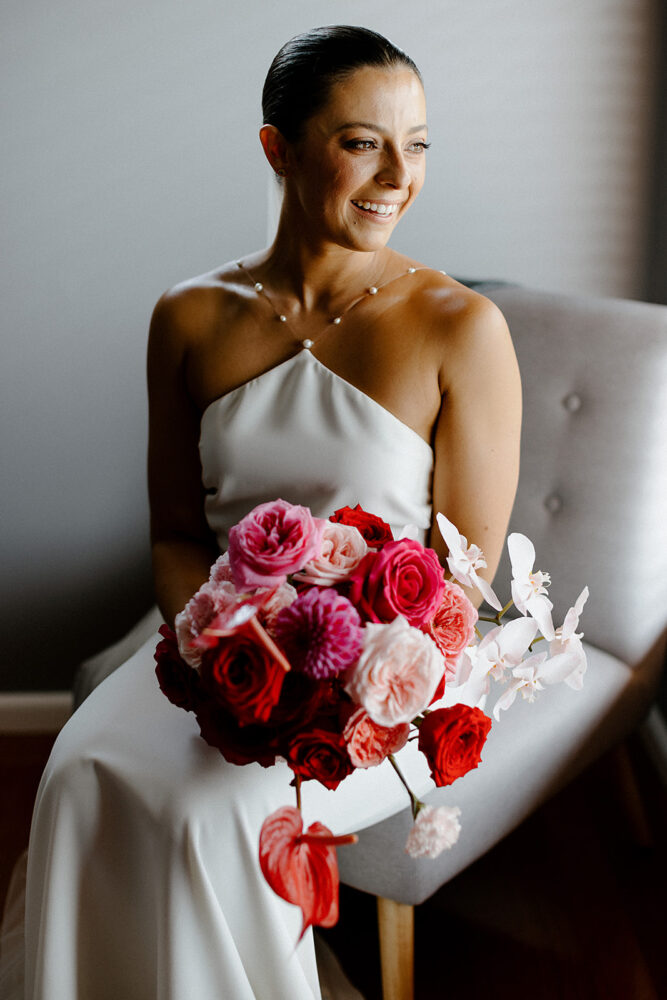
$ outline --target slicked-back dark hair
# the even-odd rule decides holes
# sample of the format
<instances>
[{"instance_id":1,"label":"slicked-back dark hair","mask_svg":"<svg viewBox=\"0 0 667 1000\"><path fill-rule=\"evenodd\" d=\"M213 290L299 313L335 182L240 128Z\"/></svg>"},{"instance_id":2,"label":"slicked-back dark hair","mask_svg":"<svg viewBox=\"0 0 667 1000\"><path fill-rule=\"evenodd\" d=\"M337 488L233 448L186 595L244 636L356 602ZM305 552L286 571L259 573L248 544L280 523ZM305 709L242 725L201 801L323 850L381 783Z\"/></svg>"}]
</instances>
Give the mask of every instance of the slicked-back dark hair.
<instances>
[{"instance_id":1,"label":"slicked-back dark hair","mask_svg":"<svg viewBox=\"0 0 667 1000\"><path fill-rule=\"evenodd\" d=\"M421 74L411 58L382 35L362 27L339 25L319 27L298 35L288 41L276 55L269 69L264 85L262 97L263 121L276 127L288 141L295 142L301 137L305 123L327 103L332 85L361 67L374 66L384 68L404 66L412 70L421 81Z\"/></svg>"}]
</instances>

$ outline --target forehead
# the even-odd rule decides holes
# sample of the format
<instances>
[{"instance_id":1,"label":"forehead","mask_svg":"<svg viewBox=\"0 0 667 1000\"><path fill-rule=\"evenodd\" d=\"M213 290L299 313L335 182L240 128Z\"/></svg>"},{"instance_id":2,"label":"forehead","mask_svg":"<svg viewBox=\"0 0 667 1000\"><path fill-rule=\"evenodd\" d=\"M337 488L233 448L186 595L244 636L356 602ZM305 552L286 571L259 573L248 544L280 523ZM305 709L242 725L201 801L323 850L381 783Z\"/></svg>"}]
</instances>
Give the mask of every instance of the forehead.
<instances>
[{"instance_id":1,"label":"forehead","mask_svg":"<svg viewBox=\"0 0 667 1000\"><path fill-rule=\"evenodd\" d=\"M359 122L375 123L388 131L405 131L426 123L426 111L424 91L420 80L408 66L382 68L371 65L357 69L332 85L327 103L308 123L316 131L331 133L346 123Z\"/></svg>"}]
</instances>

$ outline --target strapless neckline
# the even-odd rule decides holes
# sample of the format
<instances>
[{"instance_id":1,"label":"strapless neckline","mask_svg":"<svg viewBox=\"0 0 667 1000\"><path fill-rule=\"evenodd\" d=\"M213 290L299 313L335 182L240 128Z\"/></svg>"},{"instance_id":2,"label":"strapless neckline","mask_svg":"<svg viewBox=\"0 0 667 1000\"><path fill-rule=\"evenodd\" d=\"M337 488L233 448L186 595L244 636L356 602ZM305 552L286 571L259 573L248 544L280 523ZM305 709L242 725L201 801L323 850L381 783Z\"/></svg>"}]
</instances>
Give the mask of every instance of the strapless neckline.
<instances>
[{"instance_id":1,"label":"strapless neckline","mask_svg":"<svg viewBox=\"0 0 667 1000\"><path fill-rule=\"evenodd\" d=\"M302 348L293 355L260 373L247 381L213 399L203 410L200 419L200 428L202 428L210 410L231 403L239 396L249 393L252 389L273 376L278 377L282 376L286 369L298 363L312 363L314 367L322 376L340 384L341 388L353 394L376 412L387 418L418 442L428 455L433 456L431 447L420 434L378 401L325 365L308 348Z\"/></svg>"}]
</instances>

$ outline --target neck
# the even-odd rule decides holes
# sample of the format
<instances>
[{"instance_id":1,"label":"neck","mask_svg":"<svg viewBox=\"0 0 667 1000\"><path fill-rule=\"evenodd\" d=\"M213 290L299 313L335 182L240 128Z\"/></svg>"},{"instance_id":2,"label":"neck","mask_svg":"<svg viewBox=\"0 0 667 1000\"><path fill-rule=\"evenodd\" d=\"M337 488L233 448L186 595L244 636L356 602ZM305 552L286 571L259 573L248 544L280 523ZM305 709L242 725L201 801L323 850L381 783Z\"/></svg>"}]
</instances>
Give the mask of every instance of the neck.
<instances>
[{"instance_id":1,"label":"neck","mask_svg":"<svg viewBox=\"0 0 667 1000\"><path fill-rule=\"evenodd\" d=\"M318 310L335 313L339 304L348 302L352 294L372 284L380 283L390 252L386 248L376 251L356 251L329 244L314 245L281 219L277 234L272 245L253 261L253 273L260 272L262 279L275 293L295 299L301 310L308 312Z\"/></svg>"}]
</instances>

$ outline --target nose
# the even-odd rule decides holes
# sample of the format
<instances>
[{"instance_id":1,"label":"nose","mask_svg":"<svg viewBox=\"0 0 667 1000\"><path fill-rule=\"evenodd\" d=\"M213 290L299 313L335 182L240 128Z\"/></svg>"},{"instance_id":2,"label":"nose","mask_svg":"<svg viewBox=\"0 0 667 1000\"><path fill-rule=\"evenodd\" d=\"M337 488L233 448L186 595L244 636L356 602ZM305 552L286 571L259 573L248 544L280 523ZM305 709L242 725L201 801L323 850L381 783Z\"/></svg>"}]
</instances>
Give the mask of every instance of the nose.
<instances>
[{"instance_id":1,"label":"nose","mask_svg":"<svg viewBox=\"0 0 667 1000\"><path fill-rule=\"evenodd\" d=\"M386 148L383 162L378 172L377 177L378 181L384 185L399 189L407 188L410 185L411 175L407 165L405 157L401 149L397 148Z\"/></svg>"}]
</instances>

